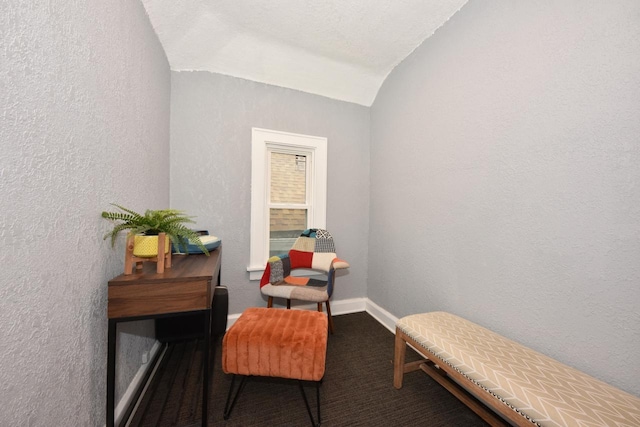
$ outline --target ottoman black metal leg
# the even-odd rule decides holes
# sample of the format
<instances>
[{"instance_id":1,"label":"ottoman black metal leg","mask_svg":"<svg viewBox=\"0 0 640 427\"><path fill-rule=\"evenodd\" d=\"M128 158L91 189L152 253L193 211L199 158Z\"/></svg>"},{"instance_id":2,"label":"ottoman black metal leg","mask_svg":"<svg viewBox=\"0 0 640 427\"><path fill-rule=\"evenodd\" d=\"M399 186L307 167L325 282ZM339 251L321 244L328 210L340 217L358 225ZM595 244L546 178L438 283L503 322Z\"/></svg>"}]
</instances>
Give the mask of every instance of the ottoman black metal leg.
<instances>
[{"instance_id":1,"label":"ottoman black metal leg","mask_svg":"<svg viewBox=\"0 0 640 427\"><path fill-rule=\"evenodd\" d=\"M242 390L246 384L247 376L243 376L240 384L232 400L231 399L232 394L236 378L236 376L234 373L232 380L229 390L225 406L223 418L227 421L230 416L231 412L237 401L239 395Z\"/></svg>"},{"instance_id":2,"label":"ottoman black metal leg","mask_svg":"<svg viewBox=\"0 0 640 427\"><path fill-rule=\"evenodd\" d=\"M298 380L299 386L306 406L311 422L312 426L317 427L321 426L320 398L320 381L315 382L317 402L317 424L315 421L303 387L302 381Z\"/></svg>"}]
</instances>

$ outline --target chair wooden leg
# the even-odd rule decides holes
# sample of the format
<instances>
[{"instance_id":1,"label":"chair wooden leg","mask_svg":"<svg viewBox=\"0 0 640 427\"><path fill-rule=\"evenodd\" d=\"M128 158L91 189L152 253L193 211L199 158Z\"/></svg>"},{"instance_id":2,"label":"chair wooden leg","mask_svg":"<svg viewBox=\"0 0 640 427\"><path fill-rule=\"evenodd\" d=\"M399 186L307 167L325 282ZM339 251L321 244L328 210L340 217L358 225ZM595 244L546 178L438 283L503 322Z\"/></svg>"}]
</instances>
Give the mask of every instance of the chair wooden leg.
<instances>
[{"instance_id":1,"label":"chair wooden leg","mask_svg":"<svg viewBox=\"0 0 640 427\"><path fill-rule=\"evenodd\" d=\"M335 333L334 332L334 328L333 321L330 308L329 300L327 300L326 303L327 313L329 325L329 329L331 334Z\"/></svg>"},{"instance_id":2,"label":"chair wooden leg","mask_svg":"<svg viewBox=\"0 0 640 427\"><path fill-rule=\"evenodd\" d=\"M333 320L331 314L329 301L327 299L326 303L327 313L330 333L332 334L334 333L334 329ZM272 308L273 306L273 297L269 296L268 299L267 304L267 308ZM321 302L317 303L318 312L323 312L323 307ZM291 300L287 298L287 309L291 309Z\"/></svg>"}]
</instances>

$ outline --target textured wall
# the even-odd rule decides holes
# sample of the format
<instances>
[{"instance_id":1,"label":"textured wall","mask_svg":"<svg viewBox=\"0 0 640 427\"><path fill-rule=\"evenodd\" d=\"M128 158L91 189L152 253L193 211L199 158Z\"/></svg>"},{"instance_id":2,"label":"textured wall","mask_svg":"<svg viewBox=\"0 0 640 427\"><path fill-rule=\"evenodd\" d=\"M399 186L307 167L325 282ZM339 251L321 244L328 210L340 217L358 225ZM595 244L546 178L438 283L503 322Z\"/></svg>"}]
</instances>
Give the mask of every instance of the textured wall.
<instances>
[{"instance_id":1,"label":"textured wall","mask_svg":"<svg viewBox=\"0 0 640 427\"><path fill-rule=\"evenodd\" d=\"M169 206L169 118L170 76L167 60L139 1L91 2L63 1L37 2L5 0L0 4L0 123L0 245L0 405L0 426L98 426L104 424L106 387L107 281L123 270L123 240L114 251L102 238L110 225L98 215L114 201L138 209ZM141 353L153 343L151 323L140 323L121 328L120 341L127 350L119 355L118 396L128 384L140 365Z\"/></svg>"},{"instance_id":2,"label":"textured wall","mask_svg":"<svg viewBox=\"0 0 640 427\"><path fill-rule=\"evenodd\" d=\"M447 310L466 317L635 394L640 396L640 263L640 4L635 1L471 1L397 68L383 85L371 110L371 224L368 297L398 316L430 310Z\"/></svg>"},{"instance_id":3,"label":"textured wall","mask_svg":"<svg viewBox=\"0 0 640 427\"><path fill-rule=\"evenodd\" d=\"M346 274L338 277L334 300L366 296L369 171L369 108L292 90L206 72L172 72L171 118L171 206L197 215L198 225L221 237L223 243L222 282L230 288L230 313L240 313L245 307L265 305L257 281L250 282L246 270L249 260L251 157L251 127L256 127L328 137L328 194L327 227L334 236L339 255L350 262L351 267Z\"/></svg>"}]
</instances>

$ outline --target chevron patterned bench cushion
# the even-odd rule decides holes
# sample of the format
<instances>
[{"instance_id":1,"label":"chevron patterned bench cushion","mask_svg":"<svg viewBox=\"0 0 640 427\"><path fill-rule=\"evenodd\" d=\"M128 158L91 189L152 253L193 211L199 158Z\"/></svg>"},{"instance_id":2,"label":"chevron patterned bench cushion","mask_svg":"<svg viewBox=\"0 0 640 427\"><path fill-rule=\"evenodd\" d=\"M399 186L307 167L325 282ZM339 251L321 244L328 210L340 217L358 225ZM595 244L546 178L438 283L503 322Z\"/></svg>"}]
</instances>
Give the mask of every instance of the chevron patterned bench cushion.
<instances>
[{"instance_id":1,"label":"chevron patterned bench cushion","mask_svg":"<svg viewBox=\"0 0 640 427\"><path fill-rule=\"evenodd\" d=\"M640 399L555 360L464 319L445 312L433 312L407 316L397 322L396 327L441 360L431 360L439 366L443 362L535 424L542 426L640 426Z\"/></svg>"}]
</instances>

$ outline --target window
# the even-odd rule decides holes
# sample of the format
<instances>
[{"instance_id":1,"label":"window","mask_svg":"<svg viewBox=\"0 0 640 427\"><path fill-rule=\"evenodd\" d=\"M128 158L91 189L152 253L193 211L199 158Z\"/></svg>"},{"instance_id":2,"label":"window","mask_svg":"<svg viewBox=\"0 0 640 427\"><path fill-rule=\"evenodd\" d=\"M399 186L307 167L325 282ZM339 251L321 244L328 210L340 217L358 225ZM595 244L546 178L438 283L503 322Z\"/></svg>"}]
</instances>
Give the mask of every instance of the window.
<instances>
[{"instance_id":1,"label":"window","mask_svg":"<svg viewBox=\"0 0 640 427\"><path fill-rule=\"evenodd\" d=\"M251 280L259 280L270 256L288 251L302 231L308 228L325 228L326 224L327 150L327 138L252 128L252 173L250 257L249 271Z\"/></svg>"}]
</instances>

